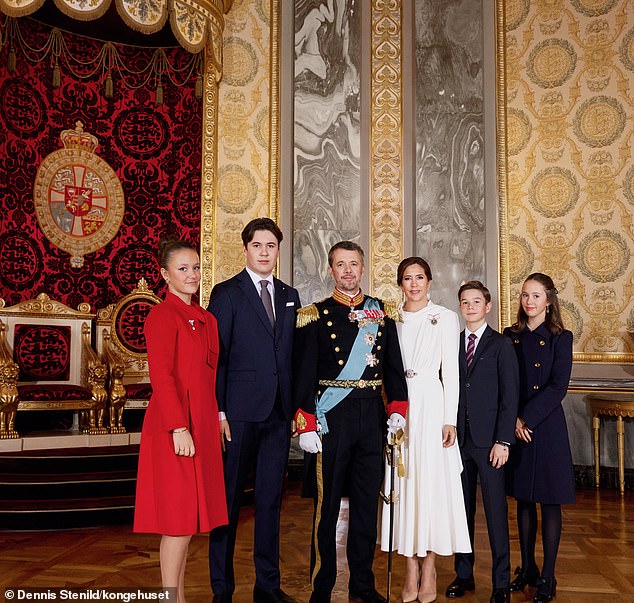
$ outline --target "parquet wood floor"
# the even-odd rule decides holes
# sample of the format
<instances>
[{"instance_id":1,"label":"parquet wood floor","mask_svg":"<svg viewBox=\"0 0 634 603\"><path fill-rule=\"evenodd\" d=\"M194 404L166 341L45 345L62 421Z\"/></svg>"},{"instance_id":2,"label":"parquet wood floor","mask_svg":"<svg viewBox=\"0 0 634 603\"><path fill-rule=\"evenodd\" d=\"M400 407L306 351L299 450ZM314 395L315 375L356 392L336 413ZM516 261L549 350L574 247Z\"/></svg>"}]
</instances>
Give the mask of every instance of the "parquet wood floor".
<instances>
[{"instance_id":1,"label":"parquet wood floor","mask_svg":"<svg viewBox=\"0 0 634 603\"><path fill-rule=\"evenodd\" d=\"M17 587L141 587L159 585L158 548L158 536L132 534L129 525L54 532L0 532L0 585ZM564 508L564 529L557 569L559 584L556 603L614 602L619 601L634 602L634 495L628 492L623 498L614 490L586 490L578 492L578 504ZM299 485L291 483L285 496L282 523L281 556L284 589L303 603L309 599L308 568L312 502L299 497ZM247 506L242 512L236 555L236 574L240 580L234 599L238 603L250 603L254 575L251 550L253 523L253 509ZM187 603L210 603L212 594L208 582L207 555L207 537L203 535L192 538L186 578ZM463 603L487 603L490 595L490 556L485 524L480 504L476 530L476 592L462 598ZM345 563L345 547L347 510L344 506L341 513L339 537L339 576L333 596L333 603L347 602L347 569ZM444 596L444 588L453 578L452 558L438 558L438 601L448 601ZM394 565L392 601L399 601L404 569L404 560L396 555ZM386 591L387 554L376 552L375 571L379 590ZM517 531L515 525L514 501L509 501L511 513L511 543L513 568L519 560ZM532 601L530 593L512 595L513 603Z\"/></svg>"}]
</instances>

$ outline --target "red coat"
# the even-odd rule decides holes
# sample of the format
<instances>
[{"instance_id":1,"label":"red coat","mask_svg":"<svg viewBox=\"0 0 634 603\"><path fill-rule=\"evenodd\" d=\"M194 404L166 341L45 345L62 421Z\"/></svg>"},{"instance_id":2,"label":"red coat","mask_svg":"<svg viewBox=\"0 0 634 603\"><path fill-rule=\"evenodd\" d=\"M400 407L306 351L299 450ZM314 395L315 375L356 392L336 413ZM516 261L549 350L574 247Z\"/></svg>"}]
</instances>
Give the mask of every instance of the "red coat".
<instances>
[{"instance_id":1,"label":"red coat","mask_svg":"<svg viewBox=\"0 0 634 603\"><path fill-rule=\"evenodd\" d=\"M195 303L188 305L169 292L164 302L152 308L145 323L149 368L153 394L147 409L142 430L138 471L134 526L134 532L148 532L176 536L205 532L227 523L227 516L217 403L215 398L217 361L219 352L217 325L214 316ZM190 430L195 446L195 454L192 458L175 455L171 430L184 426Z\"/></svg>"}]
</instances>

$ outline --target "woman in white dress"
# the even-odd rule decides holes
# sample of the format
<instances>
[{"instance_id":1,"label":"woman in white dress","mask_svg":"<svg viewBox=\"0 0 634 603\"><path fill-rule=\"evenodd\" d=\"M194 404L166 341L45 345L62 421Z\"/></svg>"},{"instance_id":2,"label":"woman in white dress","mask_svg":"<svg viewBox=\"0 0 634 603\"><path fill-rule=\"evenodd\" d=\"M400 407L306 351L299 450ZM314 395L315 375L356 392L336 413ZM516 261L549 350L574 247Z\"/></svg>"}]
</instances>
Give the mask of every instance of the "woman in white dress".
<instances>
[{"instance_id":1,"label":"woman in white dress","mask_svg":"<svg viewBox=\"0 0 634 603\"><path fill-rule=\"evenodd\" d=\"M402 261L398 268L397 281L405 296L401 311L401 320L397 325L402 357L408 383L409 405L402 453L406 476L398 478L394 528L394 549L406 557L406 575L402 593L404 602L417 601L428 603L436 599L436 581L435 556L471 551L460 475L462 467L456 436L456 424L459 390L458 354L459 344L459 321L456 313L429 300L428 293L432 278L431 270L424 258L412 257ZM389 549L389 507L383 505L381 549ZM389 473L386 479L386 490L389 490Z\"/></svg>"}]
</instances>

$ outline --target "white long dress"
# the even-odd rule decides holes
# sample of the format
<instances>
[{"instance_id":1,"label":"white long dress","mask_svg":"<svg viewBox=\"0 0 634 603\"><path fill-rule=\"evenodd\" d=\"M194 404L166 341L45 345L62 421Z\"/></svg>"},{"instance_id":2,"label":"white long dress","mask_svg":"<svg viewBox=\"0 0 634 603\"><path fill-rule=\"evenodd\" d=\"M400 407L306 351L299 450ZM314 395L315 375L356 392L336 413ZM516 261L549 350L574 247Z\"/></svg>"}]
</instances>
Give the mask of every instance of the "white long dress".
<instances>
[{"instance_id":1,"label":"white long dress","mask_svg":"<svg viewBox=\"0 0 634 603\"><path fill-rule=\"evenodd\" d=\"M442 555L471 551L460 475L462 466L457 442L449 448L442 447L442 429L444 424L456 425L459 391L458 353L459 349L459 323L457 313L430 302L425 308L416 312L401 311L402 320L397 326L404 369L411 375L407 378L409 399L405 439L402 450L406 476L396 479L396 494L393 549L406 556L426 556L428 550ZM381 501L381 548L385 551L389 550L389 506ZM388 494L390 487L390 470L386 467L384 489Z\"/></svg>"}]
</instances>

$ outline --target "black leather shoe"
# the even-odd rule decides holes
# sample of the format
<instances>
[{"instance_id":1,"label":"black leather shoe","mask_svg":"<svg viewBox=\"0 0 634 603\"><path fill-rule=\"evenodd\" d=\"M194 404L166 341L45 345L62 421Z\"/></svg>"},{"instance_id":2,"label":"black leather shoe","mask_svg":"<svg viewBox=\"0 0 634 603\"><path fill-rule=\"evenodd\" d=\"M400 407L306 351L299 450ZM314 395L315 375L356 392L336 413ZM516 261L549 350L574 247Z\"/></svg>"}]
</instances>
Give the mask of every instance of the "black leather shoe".
<instances>
[{"instance_id":1,"label":"black leather shoe","mask_svg":"<svg viewBox=\"0 0 634 603\"><path fill-rule=\"evenodd\" d=\"M490 599L490 603L510 603L510 591L507 587L506 589L494 589Z\"/></svg>"},{"instance_id":2,"label":"black leather shoe","mask_svg":"<svg viewBox=\"0 0 634 603\"><path fill-rule=\"evenodd\" d=\"M265 590L257 586L255 586L253 590L253 599L254 603L297 603L296 600L291 597L279 588L269 590Z\"/></svg>"},{"instance_id":3,"label":"black leather shoe","mask_svg":"<svg viewBox=\"0 0 634 603\"><path fill-rule=\"evenodd\" d=\"M529 569L517 567L514 573L516 577L510 584L510 592L520 592L524 590L527 585L532 586L536 586L539 576L539 569L535 566Z\"/></svg>"},{"instance_id":4,"label":"black leather shoe","mask_svg":"<svg viewBox=\"0 0 634 603\"><path fill-rule=\"evenodd\" d=\"M533 603L547 603L555 597L557 581L554 577L550 578L540 577L537 583L537 590L533 599Z\"/></svg>"},{"instance_id":5,"label":"black leather shoe","mask_svg":"<svg viewBox=\"0 0 634 603\"><path fill-rule=\"evenodd\" d=\"M456 577L454 580L447 588L445 593L447 598L459 598L464 596L466 591L475 591L475 582L473 576L467 579Z\"/></svg>"},{"instance_id":6,"label":"black leather shoe","mask_svg":"<svg viewBox=\"0 0 634 603\"><path fill-rule=\"evenodd\" d=\"M214 594L212 601L212 603L232 603L232 594Z\"/></svg>"},{"instance_id":7,"label":"black leather shoe","mask_svg":"<svg viewBox=\"0 0 634 603\"><path fill-rule=\"evenodd\" d=\"M375 590L372 591L364 592L355 592L351 591L349 594L349 601L356 603L387 603L387 599Z\"/></svg>"}]
</instances>

